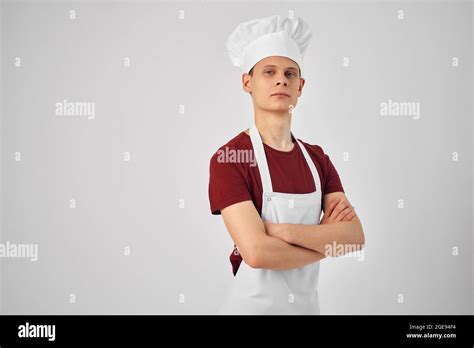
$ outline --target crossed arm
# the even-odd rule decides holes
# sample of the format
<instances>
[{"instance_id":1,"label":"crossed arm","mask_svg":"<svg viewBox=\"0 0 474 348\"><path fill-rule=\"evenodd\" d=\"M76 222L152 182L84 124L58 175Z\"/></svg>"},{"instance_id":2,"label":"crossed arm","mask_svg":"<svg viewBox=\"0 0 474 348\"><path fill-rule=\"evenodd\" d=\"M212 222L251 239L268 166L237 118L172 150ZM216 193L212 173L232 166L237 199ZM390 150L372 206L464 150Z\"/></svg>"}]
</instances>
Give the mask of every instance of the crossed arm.
<instances>
[{"instance_id":1,"label":"crossed arm","mask_svg":"<svg viewBox=\"0 0 474 348\"><path fill-rule=\"evenodd\" d=\"M280 239L288 243L298 245L322 253L326 256L332 256L334 257L343 255L350 251L354 251L363 249L365 242L365 238L361 222L343 192L337 192L325 195L322 205L326 207L323 219L319 225L299 224L276 224L268 222L264 222L267 234ZM342 214L343 219L339 218Z\"/></svg>"},{"instance_id":2,"label":"crossed arm","mask_svg":"<svg viewBox=\"0 0 474 348\"><path fill-rule=\"evenodd\" d=\"M359 219L342 191L324 195L323 200L324 216L319 225L289 224L275 224L263 222L251 201L237 203L225 208L221 212L224 222L244 261L251 267L278 270L284 270L301 267L319 261L327 256L334 256L326 251L325 247L328 243L345 244L363 244L363 232Z\"/></svg>"}]
</instances>

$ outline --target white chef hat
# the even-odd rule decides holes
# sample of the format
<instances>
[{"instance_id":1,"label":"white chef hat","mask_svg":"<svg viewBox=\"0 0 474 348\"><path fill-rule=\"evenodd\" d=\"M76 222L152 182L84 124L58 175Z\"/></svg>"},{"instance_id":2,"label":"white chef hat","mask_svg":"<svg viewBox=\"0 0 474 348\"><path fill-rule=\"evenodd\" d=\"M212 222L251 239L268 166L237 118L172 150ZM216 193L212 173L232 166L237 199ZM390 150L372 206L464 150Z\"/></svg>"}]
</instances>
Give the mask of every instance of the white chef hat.
<instances>
[{"instance_id":1,"label":"white chef hat","mask_svg":"<svg viewBox=\"0 0 474 348\"><path fill-rule=\"evenodd\" d=\"M248 73L253 66L261 60L270 56L283 56L294 60L302 71L303 58L312 36L311 26L300 18L295 16L291 18L277 15L267 17L244 22L239 24L229 37L226 44L229 56L234 66L236 66L243 72Z\"/></svg>"}]
</instances>

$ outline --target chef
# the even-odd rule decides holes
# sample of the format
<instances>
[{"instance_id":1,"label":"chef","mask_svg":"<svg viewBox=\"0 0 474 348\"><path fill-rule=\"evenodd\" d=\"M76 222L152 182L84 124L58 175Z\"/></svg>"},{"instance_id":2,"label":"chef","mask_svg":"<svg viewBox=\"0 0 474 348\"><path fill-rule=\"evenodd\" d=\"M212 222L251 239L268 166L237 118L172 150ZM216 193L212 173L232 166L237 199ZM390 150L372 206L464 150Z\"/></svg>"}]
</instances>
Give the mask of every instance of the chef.
<instances>
[{"instance_id":1,"label":"chef","mask_svg":"<svg viewBox=\"0 0 474 348\"><path fill-rule=\"evenodd\" d=\"M244 130L220 147L210 160L209 195L211 212L215 215L221 214L234 246L230 258L234 275L223 303L219 305L218 314L320 314L318 287L318 280L321 260L328 256L337 257L331 245L355 245L362 249L365 242L362 226L358 217L345 195L339 175L329 157L320 146L307 143L296 137L291 130L292 112L302 92L305 81L302 77L303 59L312 35L310 26L299 17L284 17L275 15L240 23L228 38L227 47L231 61L242 73L242 86L253 102L254 120L249 129ZM229 150L252 153L248 158L255 158L256 164L219 157L218 152Z\"/></svg>"}]
</instances>

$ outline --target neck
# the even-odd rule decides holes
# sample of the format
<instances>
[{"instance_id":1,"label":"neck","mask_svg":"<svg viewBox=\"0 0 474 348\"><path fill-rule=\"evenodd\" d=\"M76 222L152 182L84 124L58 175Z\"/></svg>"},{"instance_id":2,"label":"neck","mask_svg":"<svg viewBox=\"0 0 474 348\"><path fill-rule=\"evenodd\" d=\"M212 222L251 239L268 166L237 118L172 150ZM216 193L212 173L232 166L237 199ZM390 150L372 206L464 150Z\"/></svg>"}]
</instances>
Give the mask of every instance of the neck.
<instances>
[{"instance_id":1,"label":"neck","mask_svg":"<svg viewBox=\"0 0 474 348\"><path fill-rule=\"evenodd\" d=\"M259 112L255 112L255 124L262 138L263 143L264 143L275 149L283 151L290 151L294 145L291 136L291 113L280 114L270 113L260 110Z\"/></svg>"}]
</instances>

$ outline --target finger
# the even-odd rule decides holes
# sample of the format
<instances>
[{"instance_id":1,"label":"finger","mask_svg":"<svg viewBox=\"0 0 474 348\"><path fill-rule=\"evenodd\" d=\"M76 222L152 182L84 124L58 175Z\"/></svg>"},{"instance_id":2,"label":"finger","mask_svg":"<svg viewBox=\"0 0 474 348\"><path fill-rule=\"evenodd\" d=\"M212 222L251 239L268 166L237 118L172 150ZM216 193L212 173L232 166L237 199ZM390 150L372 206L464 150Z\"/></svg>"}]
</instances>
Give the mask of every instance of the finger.
<instances>
[{"instance_id":1,"label":"finger","mask_svg":"<svg viewBox=\"0 0 474 348\"><path fill-rule=\"evenodd\" d=\"M335 219L338 221L342 221L342 220L347 214L351 212L351 210L349 206L346 206L343 210L339 212L339 213L336 217Z\"/></svg>"},{"instance_id":2,"label":"finger","mask_svg":"<svg viewBox=\"0 0 474 348\"><path fill-rule=\"evenodd\" d=\"M349 204L347 204L347 206L341 211L339 215L340 215L339 217L343 218L346 214L350 214L349 213L354 211L353 207ZM345 214L343 215L341 217L341 214Z\"/></svg>"},{"instance_id":3,"label":"finger","mask_svg":"<svg viewBox=\"0 0 474 348\"><path fill-rule=\"evenodd\" d=\"M342 220L343 221L350 221L354 218L355 214L355 213L353 210L351 211L346 215L345 216Z\"/></svg>"},{"instance_id":4,"label":"finger","mask_svg":"<svg viewBox=\"0 0 474 348\"><path fill-rule=\"evenodd\" d=\"M340 200L333 200L329 205L327 210L327 214L328 218L330 218L332 213L333 213L334 208L339 204ZM326 215L326 210L325 213Z\"/></svg>"},{"instance_id":5,"label":"finger","mask_svg":"<svg viewBox=\"0 0 474 348\"><path fill-rule=\"evenodd\" d=\"M345 201L341 201L334 209L332 214L330 215L335 219L336 219L341 211L342 211L347 208L345 207L351 206Z\"/></svg>"},{"instance_id":6,"label":"finger","mask_svg":"<svg viewBox=\"0 0 474 348\"><path fill-rule=\"evenodd\" d=\"M354 207L347 201L343 201L338 208L340 211L338 215L335 217L340 220L341 220L348 214L352 211L354 211Z\"/></svg>"}]
</instances>

